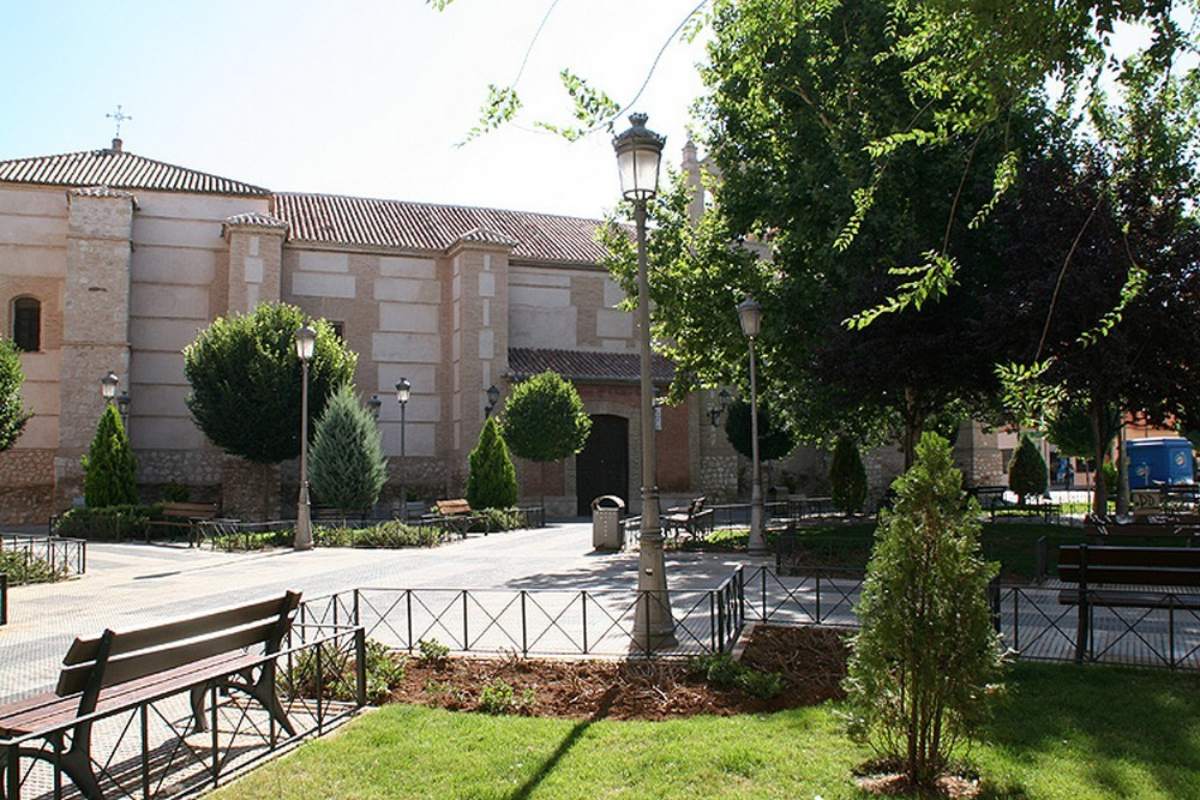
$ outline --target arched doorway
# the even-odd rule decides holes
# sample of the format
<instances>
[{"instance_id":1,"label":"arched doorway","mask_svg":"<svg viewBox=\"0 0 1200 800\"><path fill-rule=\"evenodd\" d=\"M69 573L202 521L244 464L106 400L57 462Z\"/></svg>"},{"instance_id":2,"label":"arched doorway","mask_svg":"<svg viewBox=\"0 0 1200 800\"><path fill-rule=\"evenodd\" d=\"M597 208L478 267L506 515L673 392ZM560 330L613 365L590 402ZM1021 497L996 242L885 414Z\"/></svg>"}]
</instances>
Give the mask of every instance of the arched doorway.
<instances>
[{"instance_id":1,"label":"arched doorway","mask_svg":"<svg viewBox=\"0 0 1200 800\"><path fill-rule=\"evenodd\" d=\"M605 414L591 415L592 428L585 447L576 457L577 512L580 516L591 516L591 501L598 496L610 494L621 497L628 507L630 499L628 495L629 478L628 465L628 420L623 417Z\"/></svg>"}]
</instances>

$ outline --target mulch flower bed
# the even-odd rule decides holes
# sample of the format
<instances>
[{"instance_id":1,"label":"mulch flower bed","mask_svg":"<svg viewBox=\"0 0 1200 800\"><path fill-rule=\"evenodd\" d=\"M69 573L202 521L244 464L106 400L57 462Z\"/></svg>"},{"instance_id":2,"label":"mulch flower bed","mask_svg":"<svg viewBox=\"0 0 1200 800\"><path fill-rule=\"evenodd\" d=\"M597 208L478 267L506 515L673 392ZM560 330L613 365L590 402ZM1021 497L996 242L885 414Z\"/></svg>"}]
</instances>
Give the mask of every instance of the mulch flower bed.
<instances>
[{"instance_id":1,"label":"mulch flower bed","mask_svg":"<svg viewBox=\"0 0 1200 800\"><path fill-rule=\"evenodd\" d=\"M712 685L700 671L686 661L670 660L609 662L603 661L558 661L512 658L503 659L447 658L437 664L410 658L403 681L394 689L391 700L458 710L487 710L484 688L504 683L513 691L501 690L510 700L508 712L547 717L657 720L701 714L726 715L769 712L812 705L843 696L840 683L845 674L847 650L844 632L826 628L757 626L742 657L743 665L782 675L782 692L767 700L736 687L722 688Z\"/></svg>"}]
</instances>

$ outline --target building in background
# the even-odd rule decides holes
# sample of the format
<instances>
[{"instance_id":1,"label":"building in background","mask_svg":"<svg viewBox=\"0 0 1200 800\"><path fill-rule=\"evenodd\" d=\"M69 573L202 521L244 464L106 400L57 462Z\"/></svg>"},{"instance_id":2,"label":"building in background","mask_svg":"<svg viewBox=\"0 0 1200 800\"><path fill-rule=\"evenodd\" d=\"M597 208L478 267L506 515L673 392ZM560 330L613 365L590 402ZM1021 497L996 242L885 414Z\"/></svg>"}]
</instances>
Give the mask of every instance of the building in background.
<instances>
[{"instance_id":1,"label":"building in background","mask_svg":"<svg viewBox=\"0 0 1200 800\"><path fill-rule=\"evenodd\" d=\"M638 359L633 315L617 308L624 295L599 264L603 252L592 235L599 221L533 213L316 194L281 193L126 152L117 138L109 148L0 162L0 286L5 330L24 350L26 402L35 414L15 448L0 455L0 522L36 522L79 501L84 455L102 407L98 379L111 369L131 395L129 426L145 499L155 499L167 483L187 485L195 499L220 500L226 513L278 514L295 500L296 466L286 463L269 477L212 447L189 418L181 350L213 319L278 299L334 322L359 358L355 384L365 398L377 393L384 401L379 419L392 475L386 502L392 502L399 468L399 409L391 397L401 375L413 383L407 411L406 472L410 496L443 497L461 492L467 459L484 419L487 391L548 367L575 381L596 424L586 449L578 458L545 468L518 464L525 497L546 496L551 515L574 515L599 494L619 494L637 508L639 477ZM729 497L736 488L737 460L722 431L709 425L710 392L661 410L658 477L666 498L699 493ZM664 386L673 373L665 360L654 371Z\"/></svg>"}]
</instances>

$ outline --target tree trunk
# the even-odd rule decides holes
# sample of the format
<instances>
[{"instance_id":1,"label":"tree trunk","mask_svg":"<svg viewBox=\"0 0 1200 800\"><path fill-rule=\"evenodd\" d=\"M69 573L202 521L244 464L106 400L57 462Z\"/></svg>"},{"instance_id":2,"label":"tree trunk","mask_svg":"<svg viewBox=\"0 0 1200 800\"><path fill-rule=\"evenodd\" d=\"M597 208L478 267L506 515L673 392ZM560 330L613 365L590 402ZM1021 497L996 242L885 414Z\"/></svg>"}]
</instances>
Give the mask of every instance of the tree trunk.
<instances>
[{"instance_id":1,"label":"tree trunk","mask_svg":"<svg viewBox=\"0 0 1200 800\"><path fill-rule=\"evenodd\" d=\"M1120 516L1128 515L1130 511L1130 498L1129 467L1127 455L1124 420L1122 417L1118 431L1118 490L1116 512Z\"/></svg>"},{"instance_id":2,"label":"tree trunk","mask_svg":"<svg viewBox=\"0 0 1200 800\"><path fill-rule=\"evenodd\" d=\"M915 460L915 448L921 436L926 416L919 410L916 397L916 392L911 388L905 388L905 404L902 412L904 423L903 444L904 466L905 471L911 468Z\"/></svg>"},{"instance_id":3,"label":"tree trunk","mask_svg":"<svg viewBox=\"0 0 1200 800\"><path fill-rule=\"evenodd\" d=\"M1105 451L1104 410L1104 404L1093 396L1088 414L1091 420L1095 463L1095 488L1093 508L1093 515L1102 516L1107 513L1107 489L1103 476L1103 468Z\"/></svg>"}]
</instances>

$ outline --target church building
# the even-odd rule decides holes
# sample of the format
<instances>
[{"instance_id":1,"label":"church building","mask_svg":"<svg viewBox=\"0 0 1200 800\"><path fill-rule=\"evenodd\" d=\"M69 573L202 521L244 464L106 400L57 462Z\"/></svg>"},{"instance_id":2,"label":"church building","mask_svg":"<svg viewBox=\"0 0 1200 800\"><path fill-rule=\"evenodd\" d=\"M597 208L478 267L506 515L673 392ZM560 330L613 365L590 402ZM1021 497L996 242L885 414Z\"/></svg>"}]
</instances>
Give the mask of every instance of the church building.
<instances>
[{"instance_id":1,"label":"church building","mask_svg":"<svg viewBox=\"0 0 1200 800\"><path fill-rule=\"evenodd\" d=\"M298 472L294 463L265 471L212 447L188 416L182 349L216 317L247 312L260 302L282 300L331 321L359 357L355 385L365 400L375 394L383 401L378 417L391 472L383 503L394 503L402 478L412 497L456 497L464 483L466 462L488 411L488 388L497 387L502 400L512 382L549 368L575 382L595 423L585 452L544 470L518 463L524 498L546 498L550 515L583 514L594 496L616 493L637 509L640 477L639 366L634 315L618 308L624 295L600 265L603 251L593 238L598 221L547 214L317 194L283 193L129 153L116 138L109 148L0 161L0 292L4 331L23 351L25 402L34 415L15 447L0 455L0 522L40 522L80 501L82 463L103 404L99 379L111 370L128 396L128 424L144 500L157 499L167 484L188 485L193 499L219 501L226 514L278 515L294 503ZM711 413L718 399L707 391L657 411L659 486L667 502L694 494L729 498L737 488L738 459ZM392 388L402 376L413 384L406 412L406 459L400 460L400 411ZM654 364L655 380L666 386L673 374L665 359Z\"/></svg>"}]
</instances>

